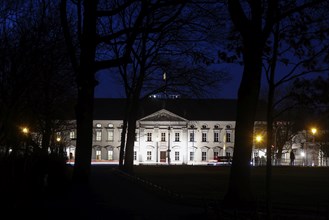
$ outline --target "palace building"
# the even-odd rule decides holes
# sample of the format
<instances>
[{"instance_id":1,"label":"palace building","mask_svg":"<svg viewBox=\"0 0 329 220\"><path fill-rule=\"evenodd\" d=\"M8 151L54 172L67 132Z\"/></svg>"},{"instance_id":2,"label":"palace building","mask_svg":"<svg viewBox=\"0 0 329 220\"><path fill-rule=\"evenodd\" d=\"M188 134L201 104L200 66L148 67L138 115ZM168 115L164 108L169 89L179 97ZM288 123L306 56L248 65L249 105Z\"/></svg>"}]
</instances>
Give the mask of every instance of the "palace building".
<instances>
[{"instance_id":1,"label":"palace building","mask_svg":"<svg viewBox=\"0 0 329 220\"><path fill-rule=\"evenodd\" d=\"M187 164L191 165L198 164L206 164L217 159L220 156L232 156L234 149L234 137L236 110L236 100L224 99L165 99L149 98L141 103L138 113L138 118L136 126L136 135L134 147L134 164ZM118 162L121 142L121 136L125 107L125 99L95 99L93 129L93 133L92 160L97 162ZM76 130L69 131L70 143L66 151L72 160L74 158L75 150L75 144Z\"/></svg>"}]
</instances>

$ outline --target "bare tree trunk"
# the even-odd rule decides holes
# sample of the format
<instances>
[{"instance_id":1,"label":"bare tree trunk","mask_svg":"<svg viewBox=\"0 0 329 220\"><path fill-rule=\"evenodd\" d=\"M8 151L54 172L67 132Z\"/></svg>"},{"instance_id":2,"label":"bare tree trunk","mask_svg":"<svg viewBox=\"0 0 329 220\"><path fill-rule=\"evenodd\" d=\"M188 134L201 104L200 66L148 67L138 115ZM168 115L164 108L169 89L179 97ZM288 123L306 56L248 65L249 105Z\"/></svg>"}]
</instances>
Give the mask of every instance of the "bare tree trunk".
<instances>
[{"instance_id":1,"label":"bare tree trunk","mask_svg":"<svg viewBox=\"0 0 329 220\"><path fill-rule=\"evenodd\" d=\"M76 107L77 127L77 139L76 154L73 177L74 181L78 183L87 183L89 180L92 148L93 126L92 127L93 120L94 88L96 84L95 75L95 62L96 40L96 18L97 0L92 1L84 1L84 10L83 31L81 40L81 44L80 67L78 73L78 98Z\"/></svg>"},{"instance_id":2,"label":"bare tree trunk","mask_svg":"<svg viewBox=\"0 0 329 220\"><path fill-rule=\"evenodd\" d=\"M134 151L135 136L136 130L136 124L137 116L139 105L139 92L137 92L137 96L134 95L132 101L131 99L130 108L130 113L128 119L128 130L127 137L126 150L125 157L124 170L129 173L133 173Z\"/></svg>"},{"instance_id":3,"label":"bare tree trunk","mask_svg":"<svg viewBox=\"0 0 329 220\"><path fill-rule=\"evenodd\" d=\"M127 121L127 113L125 113L125 116L122 128L121 139L120 149L119 160L119 168L121 169L123 168L124 160L124 156L126 145L126 140L127 126L128 122Z\"/></svg>"},{"instance_id":4,"label":"bare tree trunk","mask_svg":"<svg viewBox=\"0 0 329 220\"><path fill-rule=\"evenodd\" d=\"M270 68L270 70L268 79L269 93L268 91L267 119L267 140L266 142L267 146L266 153L267 151L266 178L266 201L268 216L271 216L271 189L272 169L272 150L273 150L272 146L276 148L276 146L274 146L273 137L273 114L274 98L275 90L276 88L274 79L276 68L277 58L278 54L279 34L279 26L280 25L276 24L275 28L273 50L272 62Z\"/></svg>"},{"instance_id":5,"label":"bare tree trunk","mask_svg":"<svg viewBox=\"0 0 329 220\"><path fill-rule=\"evenodd\" d=\"M250 179L250 168L251 170L250 161L252 152L254 123L260 87L262 69L261 60L261 49L256 38L247 44L244 52L245 66L242 80L240 86L238 95L237 112L235 135L235 146L229 181L229 188L224 200L227 206L244 206L244 205L254 201L254 198L251 190Z\"/></svg>"}]
</instances>

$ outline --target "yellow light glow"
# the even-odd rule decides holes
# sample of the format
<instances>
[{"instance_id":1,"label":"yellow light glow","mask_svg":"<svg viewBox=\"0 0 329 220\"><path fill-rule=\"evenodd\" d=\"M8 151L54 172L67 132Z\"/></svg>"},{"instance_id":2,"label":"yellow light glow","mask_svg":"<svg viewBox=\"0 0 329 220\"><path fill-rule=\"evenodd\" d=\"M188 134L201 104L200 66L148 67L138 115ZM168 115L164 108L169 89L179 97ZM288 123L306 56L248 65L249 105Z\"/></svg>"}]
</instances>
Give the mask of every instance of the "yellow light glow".
<instances>
[{"instance_id":1,"label":"yellow light glow","mask_svg":"<svg viewBox=\"0 0 329 220\"><path fill-rule=\"evenodd\" d=\"M60 142L61 140L60 136L59 138L58 136L56 139L57 142Z\"/></svg>"},{"instance_id":2,"label":"yellow light glow","mask_svg":"<svg viewBox=\"0 0 329 220\"><path fill-rule=\"evenodd\" d=\"M256 141L259 142L263 141L262 140L262 136L261 135L257 135L256 137Z\"/></svg>"},{"instance_id":3,"label":"yellow light glow","mask_svg":"<svg viewBox=\"0 0 329 220\"><path fill-rule=\"evenodd\" d=\"M25 134L27 134L29 131L27 127L23 127L25 128L22 128L22 132Z\"/></svg>"},{"instance_id":4,"label":"yellow light glow","mask_svg":"<svg viewBox=\"0 0 329 220\"><path fill-rule=\"evenodd\" d=\"M312 128L311 131L313 135L315 135L317 131L317 129L316 128Z\"/></svg>"}]
</instances>

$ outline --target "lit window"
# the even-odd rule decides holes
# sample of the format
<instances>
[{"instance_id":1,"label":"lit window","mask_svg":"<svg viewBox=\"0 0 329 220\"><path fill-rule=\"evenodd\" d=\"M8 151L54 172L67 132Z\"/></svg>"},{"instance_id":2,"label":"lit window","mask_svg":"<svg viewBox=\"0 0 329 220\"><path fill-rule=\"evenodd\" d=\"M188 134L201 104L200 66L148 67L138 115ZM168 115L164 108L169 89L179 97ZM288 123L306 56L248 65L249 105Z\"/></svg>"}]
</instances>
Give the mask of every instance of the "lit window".
<instances>
[{"instance_id":1,"label":"lit window","mask_svg":"<svg viewBox=\"0 0 329 220\"><path fill-rule=\"evenodd\" d=\"M147 133L147 141L152 141L152 133L148 132L150 133Z\"/></svg>"},{"instance_id":2,"label":"lit window","mask_svg":"<svg viewBox=\"0 0 329 220\"><path fill-rule=\"evenodd\" d=\"M175 161L179 161L179 151L175 151Z\"/></svg>"},{"instance_id":3,"label":"lit window","mask_svg":"<svg viewBox=\"0 0 329 220\"><path fill-rule=\"evenodd\" d=\"M102 125L98 123L99 124L96 124L97 129L98 128L102 127Z\"/></svg>"},{"instance_id":4,"label":"lit window","mask_svg":"<svg viewBox=\"0 0 329 220\"><path fill-rule=\"evenodd\" d=\"M190 142L194 142L194 132L190 132Z\"/></svg>"},{"instance_id":5,"label":"lit window","mask_svg":"<svg viewBox=\"0 0 329 220\"><path fill-rule=\"evenodd\" d=\"M175 142L179 142L180 140L180 133L175 133Z\"/></svg>"},{"instance_id":6,"label":"lit window","mask_svg":"<svg viewBox=\"0 0 329 220\"><path fill-rule=\"evenodd\" d=\"M166 141L166 133L161 133L161 141L164 142Z\"/></svg>"},{"instance_id":7,"label":"lit window","mask_svg":"<svg viewBox=\"0 0 329 220\"><path fill-rule=\"evenodd\" d=\"M152 152L151 151L147 151L147 160L152 160Z\"/></svg>"},{"instance_id":8,"label":"lit window","mask_svg":"<svg viewBox=\"0 0 329 220\"><path fill-rule=\"evenodd\" d=\"M102 137L102 132L98 130L97 132L96 130L96 141L101 141Z\"/></svg>"},{"instance_id":9,"label":"lit window","mask_svg":"<svg viewBox=\"0 0 329 220\"><path fill-rule=\"evenodd\" d=\"M219 153L215 151L214 154L214 159L217 159L219 154Z\"/></svg>"},{"instance_id":10,"label":"lit window","mask_svg":"<svg viewBox=\"0 0 329 220\"><path fill-rule=\"evenodd\" d=\"M114 131L112 130L108 130L107 133L107 140L110 141L114 141Z\"/></svg>"},{"instance_id":11,"label":"lit window","mask_svg":"<svg viewBox=\"0 0 329 220\"><path fill-rule=\"evenodd\" d=\"M101 150L96 150L96 160L101 160Z\"/></svg>"},{"instance_id":12,"label":"lit window","mask_svg":"<svg viewBox=\"0 0 329 220\"><path fill-rule=\"evenodd\" d=\"M220 132L216 131L214 133L214 142L219 142L219 133Z\"/></svg>"},{"instance_id":13,"label":"lit window","mask_svg":"<svg viewBox=\"0 0 329 220\"><path fill-rule=\"evenodd\" d=\"M207 134L208 133L204 132L202 134L202 142L207 142Z\"/></svg>"},{"instance_id":14,"label":"lit window","mask_svg":"<svg viewBox=\"0 0 329 220\"><path fill-rule=\"evenodd\" d=\"M111 124L108 124L108 128L113 128L114 127L113 124L109 123Z\"/></svg>"},{"instance_id":15,"label":"lit window","mask_svg":"<svg viewBox=\"0 0 329 220\"><path fill-rule=\"evenodd\" d=\"M108 160L113 160L113 150L108 150Z\"/></svg>"},{"instance_id":16,"label":"lit window","mask_svg":"<svg viewBox=\"0 0 329 220\"><path fill-rule=\"evenodd\" d=\"M226 142L231 142L231 133L230 132L226 132Z\"/></svg>"},{"instance_id":17,"label":"lit window","mask_svg":"<svg viewBox=\"0 0 329 220\"><path fill-rule=\"evenodd\" d=\"M70 134L70 139L75 139L76 138L75 135L75 131L70 131L69 136Z\"/></svg>"},{"instance_id":18,"label":"lit window","mask_svg":"<svg viewBox=\"0 0 329 220\"><path fill-rule=\"evenodd\" d=\"M189 160L192 161L194 160L194 152L190 152L190 155Z\"/></svg>"},{"instance_id":19,"label":"lit window","mask_svg":"<svg viewBox=\"0 0 329 220\"><path fill-rule=\"evenodd\" d=\"M202 152L202 161L206 161L207 157L207 152Z\"/></svg>"}]
</instances>

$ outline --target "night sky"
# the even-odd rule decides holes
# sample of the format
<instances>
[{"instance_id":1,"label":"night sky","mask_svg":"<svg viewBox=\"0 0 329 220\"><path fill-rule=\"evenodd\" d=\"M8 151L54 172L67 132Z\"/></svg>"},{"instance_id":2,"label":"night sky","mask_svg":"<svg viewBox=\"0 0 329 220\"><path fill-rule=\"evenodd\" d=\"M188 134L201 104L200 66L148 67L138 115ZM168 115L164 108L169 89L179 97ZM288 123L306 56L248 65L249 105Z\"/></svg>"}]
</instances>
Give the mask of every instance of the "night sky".
<instances>
[{"instance_id":1,"label":"night sky","mask_svg":"<svg viewBox=\"0 0 329 220\"><path fill-rule=\"evenodd\" d=\"M103 70L97 73L96 77L99 82L98 86L95 89L95 98L124 98L124 91L122 87L119 82L112 77L110 71ZM228 65L227 69L230 73L231 80L218 87L219 90L211 91L211 97L207 98L214 98L237 99L237 93L239 86L242 74L242 67L237 65L231 64L233 65Z\"/></svg>"}]
</instances>

